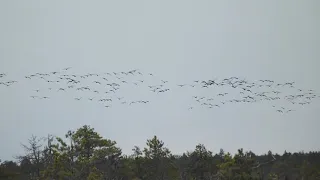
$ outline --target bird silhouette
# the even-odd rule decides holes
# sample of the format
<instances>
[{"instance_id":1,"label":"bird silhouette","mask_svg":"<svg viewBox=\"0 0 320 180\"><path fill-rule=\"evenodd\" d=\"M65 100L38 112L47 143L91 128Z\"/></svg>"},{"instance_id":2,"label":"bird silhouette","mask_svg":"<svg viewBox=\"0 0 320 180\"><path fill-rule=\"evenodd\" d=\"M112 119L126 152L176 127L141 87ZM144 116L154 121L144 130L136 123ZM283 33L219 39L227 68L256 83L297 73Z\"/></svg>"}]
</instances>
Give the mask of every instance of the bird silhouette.
<instances>
[{"instance_id":1,"label":"bird silhouette","mask_svg":"<svg viewBox=\"0 0 320 180\"><path fill-rule=\"evenodd\" d=\"M66 67L68 68L64 68L63 70L68 70L72 67Z\"/></svg>"}]
</instances>

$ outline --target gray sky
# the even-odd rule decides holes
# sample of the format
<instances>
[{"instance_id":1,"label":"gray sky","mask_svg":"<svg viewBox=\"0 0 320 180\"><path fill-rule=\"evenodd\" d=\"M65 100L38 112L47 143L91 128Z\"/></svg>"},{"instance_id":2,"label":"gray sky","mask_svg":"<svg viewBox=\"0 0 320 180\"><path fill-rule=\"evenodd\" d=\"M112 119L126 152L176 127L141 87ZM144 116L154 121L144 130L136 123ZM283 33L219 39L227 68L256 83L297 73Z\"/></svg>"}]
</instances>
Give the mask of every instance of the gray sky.
<instances>
[{"instance_id":1,"label":"gray sky","mask_svg":"<svg viewBox=\"0 0 320 180\"><path fill-rule=\"evenodd\" d=\"M270 150L280 153L284 151L319 150L319 126L320 98L315 99L307 106L295 106L296 111L285 114L276 113L269 103L264 102L241 104L230 103L220 108L207 109L195 107L191 112L188 107L196 103L190 98L194 95L210 97L226 89L210 88L204 90L200 88L179 89L176 85L180 83L190 83L195 80L221 79L232 76L241 77L251 81L262 79L270 79L278 82L295 81L296 88L320 90L319 75L320 41L320 2L316 0L280 0L207 1L173 0L151 1L111 1L99 0L93 1L71 0L67 1L19 0L2 0L0 4L0 72L8 74L3 79L20 81L10 87L0 86L0 123L1 159L11 159L12 156L23 152L19 142L25 142L33 134L43 137L49 133L62 136L70 129L74 130L85 124L91 125L103 136L116 141L125 153L129 153L134 145L145 146L146 140L156 134L175 154L194 149L196 143L203 143L215 153L221 148L233 153L240 147L260 154ZM70 73L78 74L126 71L137 68L144 72L154 73L154 77L143 77L150 84L159 84L160 79L168 80L169 92L156 94L149 91L147 87L136 88L131 87L122 88L118 95L130 100L150 100L149 104L130 106L115 105L108 109L94 102L76 101L72 98L83 96L84 100L93 94L76 94L72 92L42 91L50 86L40 81L27 80L23 76L39 72L57 71L70 66ZM35 94L34 89L40 89L42 95L51 96L49 100L34 100L29 97ZM281 89L282 93L290 93L288 89ZM284 102L279 102L281 106L290 106ZM59 84L53 88L64 86Z\"/></svg>"}]
</instances>

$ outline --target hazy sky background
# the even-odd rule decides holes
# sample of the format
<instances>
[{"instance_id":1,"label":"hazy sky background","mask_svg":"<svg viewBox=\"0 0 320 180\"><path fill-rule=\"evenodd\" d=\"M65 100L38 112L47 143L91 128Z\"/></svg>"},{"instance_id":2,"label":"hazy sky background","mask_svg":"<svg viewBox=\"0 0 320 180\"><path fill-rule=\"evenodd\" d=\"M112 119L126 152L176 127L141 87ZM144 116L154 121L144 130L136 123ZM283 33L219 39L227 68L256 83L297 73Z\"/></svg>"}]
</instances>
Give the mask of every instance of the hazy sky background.
<instances>
[{"instance_id":1,"label":"hazy sky background","mask_svg":"<svg viewBox=\"0 0 320 180\"><path fill-rule=\"evenodd\" d=\"M212 109L196 108L191 111L187 110L192 95L212 96L212 90L184 90L177 88L176 84L208 79L238 76L248 80L269 79L279 82L295 81L298 88L320 90L319 71L320 59L320 0L260 0L227 0L215 1L167 0L155 1L151 0L119 1L98 0L94 1L72 0L65 1L61 0L50 1L36 0L2 0L0 4L0 72L7 73L6 79L20 81L11 87L0 86L0 159L11 159L13 155L24 153L19 143L25 143L31 135L45 136L49 133L62 136L70 129L75 130L85 124L92 125L102 136L116 141L125 153L130 153L134 145L144 147L146 140L156 134L172 152L179 153L193 149L197 143L203 143L215 153L221 148L233 153L240 147L260 154L271 150L282 154L284 151L319 150L320 124L320 98L292 113L284 114L277 113L265 103L247 104L229 104L221 108ZM157 84L160 79L168 80L171 91L163 94L152 94L145 88L138 89L130 88L122 89L120 95L132 100L147 99L151 102L147 105L127 106L117 106L107 109L96 103L74 101L74 93L48 92L49 100L45 101L30 99L30 95L34 95L34 89L47 89L46 83L25 80L24 76L32 73L56 71L71 66L70 73L81 74L131 70L137 68L144 72L154 73L154 78L145 77L146 82Z\"/></svg>"}]
</instances>

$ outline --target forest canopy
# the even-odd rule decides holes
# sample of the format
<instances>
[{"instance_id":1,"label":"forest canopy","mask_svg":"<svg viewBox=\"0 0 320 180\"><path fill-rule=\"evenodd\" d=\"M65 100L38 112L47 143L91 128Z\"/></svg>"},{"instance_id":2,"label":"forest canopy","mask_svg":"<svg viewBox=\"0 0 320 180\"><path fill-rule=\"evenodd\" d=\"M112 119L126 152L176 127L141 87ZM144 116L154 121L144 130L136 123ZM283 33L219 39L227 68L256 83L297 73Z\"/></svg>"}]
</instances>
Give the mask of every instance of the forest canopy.
<instances>
[{"instance_id":1,"label":"forest canopy","mask_svg":"<svg viewBox=\"0 0 320 180\"><path fill-rule=\"evenodd\" d=\"M2 161L0 167L0 179L36 179L51 180L55 179L100 180L187 180L240 179L238 180L261 179L320 179L320 152L310 152L306 153L302 152L290 153L285 151L282 155L275 154L270 151L263 155L257 155L253 152L243 150L241 147L236 154L232 155L222 149L215 154L209 150L202 144L196 145L194 150L190 152L186 152L181 155L174 155L156 135L147 141L145 147L134 146L131 155L124 155L115 141L104 138L90 126L85 125L74 131L68 131L64 137L54 137L49 135L45 138L40 138L32 135L27 144L22 145L26 153L16 157L17 161Z\"/></svg>"}]
</instances>

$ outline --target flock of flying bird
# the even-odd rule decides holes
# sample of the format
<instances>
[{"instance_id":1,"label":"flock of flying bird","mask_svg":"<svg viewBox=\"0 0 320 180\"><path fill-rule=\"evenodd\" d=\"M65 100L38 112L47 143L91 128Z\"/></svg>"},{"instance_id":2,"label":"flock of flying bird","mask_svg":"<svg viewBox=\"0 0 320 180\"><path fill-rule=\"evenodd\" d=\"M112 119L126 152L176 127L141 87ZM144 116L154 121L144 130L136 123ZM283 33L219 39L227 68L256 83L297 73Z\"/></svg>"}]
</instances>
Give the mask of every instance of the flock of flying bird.
<instances>
[{"instance_id":1,"label":"flock of flying bird","mask_svg":"<svg viewBox=\"0 0 320 180\"><path fill-rule=\"evenodd\" d=\"M48 84L46 91L57 92L66 92L72 90L75 92L90 92L91 97L86 98L82 97L72 97L76 101L95 101L100 103L106 108L112 107L112 103L116 101L123 105L146 104L151 102L147 100L130 101L123 97L117 95L120 88L129 88L128 85L137 86L144 86L154 93L165 93L174 88L169 88L169 81L165 80L159 80L151 79L152 83L158 82L157 85L148 84L143 77L147 76L154 77L153 73L144 73L137 69L124 72L91 73L78 75L70 72L71 66L60 71L56 71L47 73L36 73L23 77L28 80L39 79ZM187 109L191 110L197 107L205 107L210 109L219 108L229 103L253 103L265 101L276 104L275 101L285 101L291 105L303 106L311 103L313 99L320 97L312 90L307 90L297 89L294 82L278 83L272 80L258 80L253 82L237 77L231 77L219 80L218 79L204 80L196 80L188 84L176 84L177 88L201 88L206 89L211 92L220 88L229 88L229 92L221 92L209 97L194 94L191 98L195 103ZM0 73L0 86L8 87L14 85L18 81L11 80L3 81L7 75L4 73ZM35 89L30 97L32 99L49 99L51 98L40 93L45 90L43 90ZM272 105L276 112L283 113L288 113L296 110L290 108L286 108L282 106ZM284 88L290 88L293 92L290 94L284 93L290 90L280 91ZM232 98L231 90L236 90L235 97Z\"/></svg>"}]
</instances>

